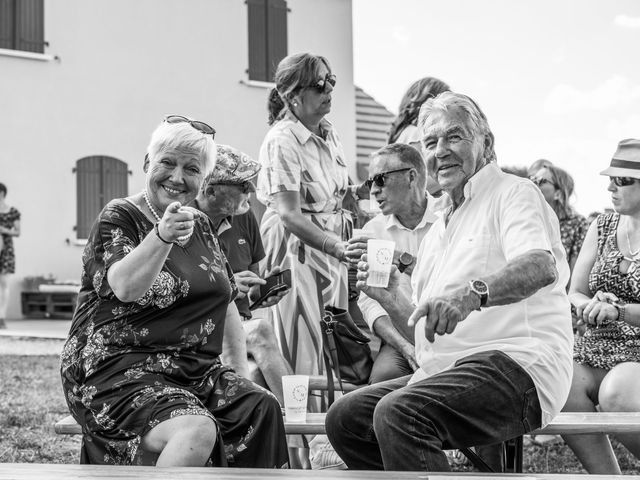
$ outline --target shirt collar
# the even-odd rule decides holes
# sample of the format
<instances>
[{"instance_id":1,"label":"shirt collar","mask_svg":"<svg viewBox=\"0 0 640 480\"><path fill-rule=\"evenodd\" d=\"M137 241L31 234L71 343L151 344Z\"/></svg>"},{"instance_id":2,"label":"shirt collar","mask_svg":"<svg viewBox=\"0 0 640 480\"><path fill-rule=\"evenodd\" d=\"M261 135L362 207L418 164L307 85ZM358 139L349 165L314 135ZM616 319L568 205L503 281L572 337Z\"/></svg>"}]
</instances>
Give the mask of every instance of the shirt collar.
<instances>
[{"instance_id":1,"label":"shirt collar","mask_svg":"<svg viewBox=\"0 0 640 480\"><path fill-rule=\"evenodd\" d=\"M495 162L488 163L471 177L463 188L465 200L468 200L472 198L474 194L484 191L489 191L492 189L489 187L498 181L502 172Z\"/></svg>"},{"instance_id":2,"label":"shirt collar","mask_svg":"<svg viewBox=\"0 0 640 480\"><path fill-rule=\"evenodd\" d=\"M387 220L385 226L386 229L389 230L393 228L410 231L414 231L424 227L428 224L432 224L439 218L436 214L431 211L428 204L421 220L414 229L410 229L401 224L395 214L391 214L387 216Z\"/></svg>"},{"instance_id":3,"label":"shirt collar","mask_svg":"<svg viewBox=\"0 0 640 480\"><path fill-rule=\"evenodd\" d=\"M230 224L231 217L226 217L228 218L223 219L219 226L218 227L217 234L220 235L224 232L230 229L231 229L231 222Z\"/></svg>"},{"instance_id":4,"label":"shirt collar","mask_svg":"<svg viewBox=\"0 0 640 480\"><path fill-rule=\"evenodd\" d=\"M289 120L291 124L289 128L292 133L296 138L301 145L305 144L313 134L310 130L306 128L298 118L290 111L285 114L285 118ZM321 129L326 131L329 135L333 128L331 123L324 118L320 122Z\"/></svg>"}]
</instances>

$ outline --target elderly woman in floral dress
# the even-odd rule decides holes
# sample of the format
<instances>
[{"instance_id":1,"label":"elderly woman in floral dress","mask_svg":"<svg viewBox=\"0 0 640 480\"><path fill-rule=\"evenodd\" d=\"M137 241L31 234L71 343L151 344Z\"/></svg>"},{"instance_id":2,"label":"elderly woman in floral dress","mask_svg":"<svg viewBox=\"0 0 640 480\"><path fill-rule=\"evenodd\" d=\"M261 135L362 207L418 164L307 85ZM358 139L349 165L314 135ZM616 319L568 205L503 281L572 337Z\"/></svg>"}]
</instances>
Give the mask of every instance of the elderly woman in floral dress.
<instances>
[{"instance_id":1,"label":"elderly woman in floral dress","mask_svg":"<svg viewBox=\"0 0 640 480\"><path fill-rule=\"evenodd\" d=\"M280 406L272 394L243 378L247 374L245 342L234 298L236 291L233 276L207 216L185 205L193 200L215 163L214 129L205 123L171 114L153 133L145 162L145 190L124 199L113 200L103 209L92 229L83 256L82 286L61 364L62 383L69 408L83 430L81 463L128 464L155 464L159 466L194 466L287 467L288 457ZM220 359L222 351L228 367Z\"/></svg>"}]
</instances>

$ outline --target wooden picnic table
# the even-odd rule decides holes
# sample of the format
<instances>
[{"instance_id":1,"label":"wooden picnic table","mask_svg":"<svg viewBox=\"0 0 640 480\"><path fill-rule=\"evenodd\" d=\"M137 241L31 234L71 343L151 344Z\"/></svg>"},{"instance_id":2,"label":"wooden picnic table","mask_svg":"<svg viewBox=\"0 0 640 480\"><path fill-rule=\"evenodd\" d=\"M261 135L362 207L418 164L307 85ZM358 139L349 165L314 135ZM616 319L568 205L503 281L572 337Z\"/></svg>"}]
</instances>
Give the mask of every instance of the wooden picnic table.
<instances>
[{"instance_id":1,"label":"wooden picnic table","mask_svg":"<svg viewBox=\"0 0 640 480\"><path fill-rule=\"evenodd\" d=\"M561 474L532 474L462 473L458 472L446 473L327 470L284 470L262 469L204 468L188 467L172 468L89 465L39 464L27 463L0 463L0 480L10 479L15 480L35 479L40 480L121 480L125 479L184 480L258 480L295 479L326 480L330 479L375 480L487 480L501 478L528 480L540 479L545 480L640 480L640 476L632 476Z\"/></svg>"}]
</instances>

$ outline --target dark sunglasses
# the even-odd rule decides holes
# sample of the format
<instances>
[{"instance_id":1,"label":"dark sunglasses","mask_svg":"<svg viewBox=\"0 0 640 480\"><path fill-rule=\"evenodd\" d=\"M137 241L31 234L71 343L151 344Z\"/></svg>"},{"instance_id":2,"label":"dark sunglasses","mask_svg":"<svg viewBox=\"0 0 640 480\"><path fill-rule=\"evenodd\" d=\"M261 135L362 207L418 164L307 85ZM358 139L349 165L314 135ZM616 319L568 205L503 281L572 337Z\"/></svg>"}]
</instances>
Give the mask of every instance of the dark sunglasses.
<instances>
[{"instance_id":1,"label":"dark sunglasses","mask_svg":"<svg viewBox=\"0 0 640 480\"><path fill-rule=\"evenodd\" d=\"M368 179L364 182L366 186L370 189L373 184L379 187L384 187L385 183L385 177L390 174L402 172L406 171L411 170L411 166L406 168L398 169L385 172L374 175L373 177Z\"/></svg>"},{"instance_id":2,"label":"dark sunglasses","mask_svg":"<svg viewBox=\"0 0 640 480\"><path fill-rule=\"evenodd\" d=\"M631 177L609 177L612 182L618 187L622 187L629 186L635 183L638 179Z\"/></svg>"},{"instance_id":3,"label":"dark sunglasses","mask_svg":"<svg viewBox=\"0 0 640 480\"><path fill-rule=\"evenodd\" d=\"M241 188L242 193L245 194L250 193L252 190L253 185L248 181L246 181L241 183L227 182L221 182L211 183L210 185L214 186L215 185L226 185L233 186Z\"/></svg>"},{"instance_id":4,"label":"dark sunglasses","mask_svg":"<svg viewBox=\"0 0 640 480\"><path fill-rule=\"evenodd\" d=\"M327 84L329 84L334 88L336 84L336 76L333 74L327 73L324 79L320 79L315 83L302 88L314 89L319 93L324 93Z\"/></svg>"},{"instance_id":5,"label":"dark sunglasses","mask_svg":"<svg viewBox=\"0 0 640 480\"><path fill-rule=\"evenodd\" d=\"M206 123L201 121L196 120L192 120L187 117L179 115L167 115L164 119L165 122L172 124L184 123L188 123L195 129L205 134L210 135L215 139L216 130L212 127Z\"/></svg>"},{"instance_id":6,"label":"dark sunglasses","mask_svg":"<svg viewBox=\"0 0 640 480\"><path fill-rule=\"evenodd\" d=\"M558 188L556 184L555 184L551 181L544 178L539 178L531 177L530 179L533 183L539 187L540 187L546 184L552 185L553 187Z\"/></svg>"}]
</instances>

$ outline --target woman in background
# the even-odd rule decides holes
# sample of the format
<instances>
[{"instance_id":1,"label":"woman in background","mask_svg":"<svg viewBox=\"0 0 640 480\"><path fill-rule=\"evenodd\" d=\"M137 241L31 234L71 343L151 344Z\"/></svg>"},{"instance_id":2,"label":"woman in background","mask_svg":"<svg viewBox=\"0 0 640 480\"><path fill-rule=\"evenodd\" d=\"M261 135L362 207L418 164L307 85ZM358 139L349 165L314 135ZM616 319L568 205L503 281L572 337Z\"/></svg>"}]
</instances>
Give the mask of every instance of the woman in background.
<instances>
[{"instance_id":1,"label":"woman in background","mask_svg":"<svg viewBox=\"0 0 640 480\"><path fill-rule=\"evenodd\" d=\"M348 306L347 271L345 260L346 242L352 232L352 216L343 207L342 202L348 188L347 163L341 142L335 129L325 117L331 112L332 93L337 81L325 57L305 53L289 55L279 63L275 76L276 88L272 90L269 100L269 122L271 127L262 144L259 159L262 165L258 178L257 198L267 206L260 228L267 257L264 268L268 271L278 266L283 270L292 269L292 291L269 311L283 354L296 373L311 375L323 374L325 370L322 351L321 321L326 305L346 310ZM316 411L321 405L311 402L309 408Z\"/></svg>"},{"instance_id":2,"label":"woman in background","mask_svg":"<svg viewBox=\"0 0 640 480\"><path fill-rule=\"evenodd\" d=\"M569 295L579 317L586 325L584 336L576 338L574 348L574 372L570 394L563 411L578 412L600 412L640 411L640 327L640 140L629 139L620 142L609 167L600 174L609 176L609 190L615 212L600 215L590 226L574 269ZM587 435L562 435L565 440L590 474L622 474L607 434L591 434ZM640 437L636 434L617 434L616 438L639 459L640 457Z\"/></svg>"},{"instance_id":3,"label":"woman in background","mask_svg":"<svg viewBox=\"0 0 640 480\"><path fill-rule=\"evenodd\" d=\"M405 143L415 147L418 151L422 152L421 137L417 124L418 116L422 104L428 99L434 97L443 92L451 90L449 85L442 81L434 77L424 77L414 82L407 90L403 96L399 108L399 113L392 123L388 138L388 143ZM442 194L442 190L440 186L431 176L427 176L427 184L426 189L433 197L438 197ZM443 206L431 204L430 208L435 211Z\"/></svg>"},{"instance_id":4,"label":"woman in background","mask_svg":"<svg viewBox=\"0 0 640 480\"><path fill-rule=\"evenodd\" d=\"M5 320L7 312L9 297L9 275L15 273L15 255L13 243L13 237L18 237L20 234L20 220L21 214L16 208L11 206L6 203L7 188L3 183L0 183L0 329L6 328Z\"/></svg>"},{"instance_id":5,"label":"woman in background","mask_svg":"<svg viewBox=\"0 0 640 480\"><path fill-rule=\"evenodd\" d=\"M548 165L536 171L531 180L538 186L547 202L555 212L559 220L561 237L571 272L576 262L586 234L589 227L589 223L584 216L577 213L571 206L569 201L574 192L574 180L568 172L554 165Z\"/></svg>"}]
</instances>

